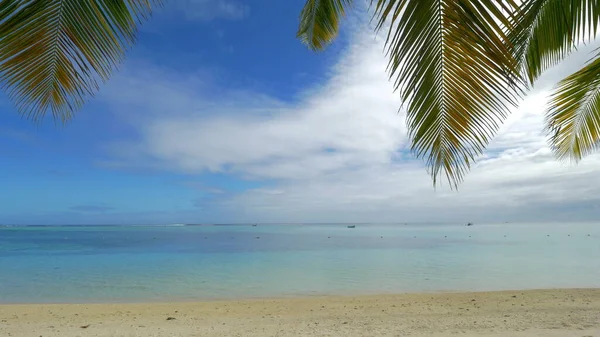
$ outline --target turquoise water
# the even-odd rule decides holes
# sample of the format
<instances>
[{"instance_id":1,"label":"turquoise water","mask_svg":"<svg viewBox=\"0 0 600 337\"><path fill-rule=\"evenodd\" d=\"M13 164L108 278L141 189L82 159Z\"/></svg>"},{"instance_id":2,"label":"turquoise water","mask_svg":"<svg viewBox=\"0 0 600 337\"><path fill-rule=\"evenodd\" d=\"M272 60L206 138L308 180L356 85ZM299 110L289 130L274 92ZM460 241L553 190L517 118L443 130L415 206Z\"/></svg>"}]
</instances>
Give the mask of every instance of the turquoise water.
<instances>
[{"instance_id":1,"label":"turquoise water","mask_svg":"<svg viewBox=\"0 0 600 337\"><path fill-rule=\"evenodd\" d=\"M471 227L456 224L452 225L358 224L353 230L341 225L297 225L146 227L81 226L77 227L14 227L0 228L0 303L82 302L119 302L214 299L446 291L471 291L570 287L600 287L600 223L526 224L511 223L495 225L477 224Z\"/></svg>"}]
</instances>

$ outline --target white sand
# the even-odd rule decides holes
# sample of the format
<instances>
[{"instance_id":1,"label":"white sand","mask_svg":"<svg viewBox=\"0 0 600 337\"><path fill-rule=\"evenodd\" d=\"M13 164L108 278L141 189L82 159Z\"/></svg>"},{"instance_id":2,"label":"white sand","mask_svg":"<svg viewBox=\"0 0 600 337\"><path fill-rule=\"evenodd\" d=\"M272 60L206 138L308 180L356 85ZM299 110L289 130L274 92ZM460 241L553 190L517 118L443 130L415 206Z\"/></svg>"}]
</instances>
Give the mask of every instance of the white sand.
<instances>
[{"instance_id":1,"label":"white sand","mask_svg":"<svg viewBox=\"0 0 600 337\"><path fill-rule=\"evenodd\" d=\"M425 336L442 337L454 335L472 337L478 336L517 337L545 336L552 337L600 337L600 289L513 291L481 293L415 294L344 297L324 297L266 300L205 302L122 304L0 305L0 337L103 336L151 337L156 336L182 337L203 336L282 336Z\"/></svg>"}]
</instances>

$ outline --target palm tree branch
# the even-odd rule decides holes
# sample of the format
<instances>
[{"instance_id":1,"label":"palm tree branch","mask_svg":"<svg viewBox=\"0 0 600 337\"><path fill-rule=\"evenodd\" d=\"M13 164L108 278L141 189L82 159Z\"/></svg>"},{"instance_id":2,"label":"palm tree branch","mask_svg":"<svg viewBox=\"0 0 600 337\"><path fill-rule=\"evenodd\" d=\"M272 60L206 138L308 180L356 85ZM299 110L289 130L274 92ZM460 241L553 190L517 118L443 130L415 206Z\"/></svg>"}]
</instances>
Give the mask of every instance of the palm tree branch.
<instances>
[{"instance_id":1,"label":"palm tree branch","mask_svg":"<svg viewBox=\"0 0 600 337\"><path fill-rule=\"evenodd\" d=\"M353 0L307 0L307 1L300 15L300 24L296 36L312 50L322 50L337 36L339 29L339 23L341 19L345 14L345 9L352 5Z\"/></svg>"},{"instance_id":2,"label":"palm tree branch","mask_svg":"<svg viewBox=\"0 0 600 337\"><path fill-rule=\"evenodd\" d=\"M594 38L600 21L600 12L597 1L587 0L530 0L521 2L521 6L515 16L518 20L510 34L510 39L514 47L513 51L531 85L540 76L542 72L558 63L567 55L576 48L577 44L585 42Z\"/></svg>"},{"instance_id":3,"label":"palm tree branch","mask_svg":"<svg viewBox=\"0 0 600 337\"><path fill-rule=\"evenodd\" d=\"M561 159L577 162L587 155L600 147L600 56L595 59L578 71L559 82L552 95L546 119L551 146L556 155Z\"/></svg>"},{"instance_id":4,"label":"palm tree branch","mask_svg":"<svg viewBox=\"0 0 600 337\"><path fill-rule=\"evenodd\" d=\"M150 15L153 6L161 4L161 0L93 0L88 1L66 0L3 0L0 5L0 82L21 113L35 120L41 119L50 110L55 119L66 121L82 106L86 99L94 95L101 81L106 81L112 72L122 61L126 50L135 42L138 24Z\"/></svg>"},{"instance_id":5,"label":"palm tree branch","mask_svg":"<svg viewBox=\"0 0 600 337\"><path fill-rule=\"evenodd\" d=\"M389 25L386 41L386 52L390 59L388 66L389 73L407 106L407 119L412 148L417 156L425 159L430 169L435 185L440 175L445 175L451 186L456 187L477 157L483 150L509 112L509 107L515 105L521 92L517 63L512 56L507 35L508 25L512 24L515 3L497 0L470 1L466 0L449 1L437 0L373 0L378 30Z\"/></svg>"}]
</instances>

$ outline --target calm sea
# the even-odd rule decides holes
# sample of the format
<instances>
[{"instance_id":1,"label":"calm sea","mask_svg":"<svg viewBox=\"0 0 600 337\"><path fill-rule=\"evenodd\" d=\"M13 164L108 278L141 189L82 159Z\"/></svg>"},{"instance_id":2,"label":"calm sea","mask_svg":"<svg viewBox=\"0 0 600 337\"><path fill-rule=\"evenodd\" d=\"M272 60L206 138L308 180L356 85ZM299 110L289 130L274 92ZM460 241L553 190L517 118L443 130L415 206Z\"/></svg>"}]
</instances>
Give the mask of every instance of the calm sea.
<instances>
[{"instance_id":1,"label":"calm sea","mask_svg":"<svg viewBox=\"0 0 600 337\"><path fill-rule=\"evenodd\" d=\"M0 303L82 302L119 302L216 299L416 292L467 291L572 287L600 287L600 223L527 224L523 223L494 224L479 224L469 227L459 224L358 224L352 229L344 225L326 224L318 225L152 226L0 227Z\"/></svg>"}]
</instances>

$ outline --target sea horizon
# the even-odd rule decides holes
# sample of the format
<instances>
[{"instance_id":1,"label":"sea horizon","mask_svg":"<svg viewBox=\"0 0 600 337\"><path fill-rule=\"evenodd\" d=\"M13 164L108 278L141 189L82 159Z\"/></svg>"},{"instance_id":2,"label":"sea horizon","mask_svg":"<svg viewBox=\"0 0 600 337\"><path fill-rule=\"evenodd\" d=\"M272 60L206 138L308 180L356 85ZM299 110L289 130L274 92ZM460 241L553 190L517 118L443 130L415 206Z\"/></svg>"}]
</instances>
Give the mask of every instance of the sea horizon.
<instances>
[{"instance_id":1,"label":"sea horizon","mask_svg":"<svg viewBox=\"0 0 600 337\"><path fill-rule=\"evenodd\" d=\"M242 226L261 225L265 226L302 225L384 225L396 225L400 226L405 225L465 225L470 223L474 226L484 226L495 225L516 224L539 225L552 224L596 224L600 225L600 220L581 220L565 222L560 220L552 221L486 221L478 222L468 221L464 222L454 221L450 222L434 221L400 221L388 222L384 221L372 222L226 222L188 223L184 222L152 223L120 223L116 224L108 223L75 223L63 224L59 223L49 224L44 224L0 223L0 228L5 227L84 227L88 226L93 227L105 227L122 226L126 227L145 226L151 227L156 226Z\"/></svg>"}]
</instances>

